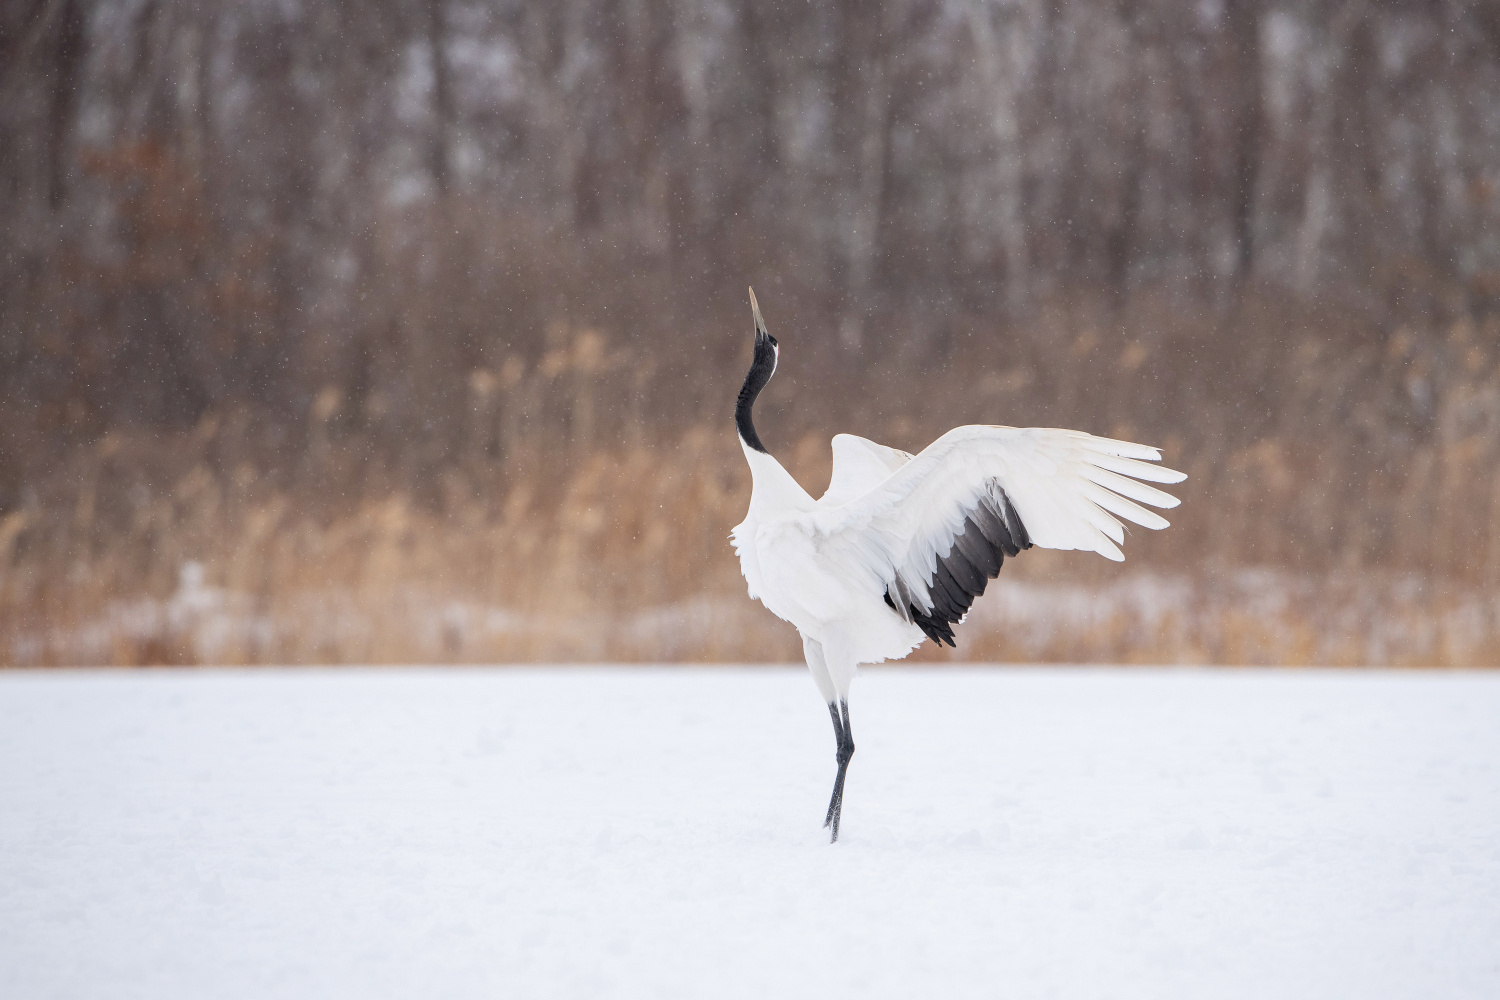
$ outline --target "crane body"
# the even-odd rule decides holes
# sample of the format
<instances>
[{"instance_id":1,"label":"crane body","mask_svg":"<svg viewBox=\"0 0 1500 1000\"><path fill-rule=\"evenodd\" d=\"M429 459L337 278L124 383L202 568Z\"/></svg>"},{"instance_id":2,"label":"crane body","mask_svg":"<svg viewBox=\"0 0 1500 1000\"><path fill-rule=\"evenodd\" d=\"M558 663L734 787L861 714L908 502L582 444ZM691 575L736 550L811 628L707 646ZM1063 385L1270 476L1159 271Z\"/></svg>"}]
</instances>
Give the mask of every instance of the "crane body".
<instances>
[{"instance_id":1,"label":"crane body","mask_svg":"<svg viewBox=\"0 0 1500 1000\"><path fill-rule=\"evenodd\" d=\"M815 500L763 446L752 422L752 405L779 363L779 344L767 332L752 290L750 294L755 327L754 360L738 399L735 423L753 477L748 515L731 535L751 597L800 631L807 665L833 719L838 767L825 825L838 838L847 768L854 751L847 696L858 666L904 657L925 640L955 645L953 630L1007 559L1033 546L1092 551L1122 561L1123 519L1156 530L1169 523L1147 507L1174 508L1179 500L1147 483L1176 483L1187 477L1157 464L1158 449L1069 430L978 425L955 427L915 456L847 433L833 437L833 470L828 491Z\"/></svg>"}]
</instances>

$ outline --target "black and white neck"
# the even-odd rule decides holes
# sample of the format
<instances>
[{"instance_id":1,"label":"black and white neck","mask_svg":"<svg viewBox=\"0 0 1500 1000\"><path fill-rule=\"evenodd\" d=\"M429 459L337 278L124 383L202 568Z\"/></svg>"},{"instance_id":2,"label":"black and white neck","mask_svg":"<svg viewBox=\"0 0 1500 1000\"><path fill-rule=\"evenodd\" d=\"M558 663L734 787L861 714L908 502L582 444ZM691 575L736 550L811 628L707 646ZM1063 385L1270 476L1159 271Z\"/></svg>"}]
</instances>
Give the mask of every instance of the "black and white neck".
<instances>
[{"instance_id":1,"label":"black and white neck","mask_svg":"<svg viewBox=\"0 0 1500 1000\"><path fill-rule=\"evenodd\" d=\"M770 380L775 371L779 354L778 342L767 332L752 289L750 297L754 319L755 333L754 354L752 364L738 397L735 415L738 434L744 446L762 454L769 454L758 436L752 421L752 408L759 393Z\"/></svg>"}]
</instances>

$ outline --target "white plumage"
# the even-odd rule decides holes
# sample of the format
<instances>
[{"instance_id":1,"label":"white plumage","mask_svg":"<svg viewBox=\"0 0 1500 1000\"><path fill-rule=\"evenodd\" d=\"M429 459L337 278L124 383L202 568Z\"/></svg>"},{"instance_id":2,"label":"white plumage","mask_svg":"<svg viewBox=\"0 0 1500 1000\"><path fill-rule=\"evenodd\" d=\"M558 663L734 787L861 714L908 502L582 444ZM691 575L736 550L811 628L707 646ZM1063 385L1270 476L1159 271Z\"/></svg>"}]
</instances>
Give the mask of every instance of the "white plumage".
<instances>
[{"instance_id":1,"label":"white plumage","mask_svg":"<svg viewBox=\"0 0 1500 1000\"><path fill-rule=\"evenodd\" d=\"M828 491L815 501L762 446L751 422L751 405L775 369L780 350L765 328L751 291L756 328L756 359L742 389L736 418L753 482L749 513L731 534L751 596L800 631L808 665L833 717L841 762L828 818L837 839L844 775L853 747L846 700L857 665L904 657L927 637L953 643L952 629L1004 560L1031 546L1094 551L1115 561L1123 560L1124 520L1155 530L1169 523L1144 505L1171 509L1180 501L1147 483L1180 483L1184 474L1153 464L1162 457L1156 448L1059 429L965 426L949 431L915 456L847 433L833 437L833 470Z\"/></svg>"}]
</instances>

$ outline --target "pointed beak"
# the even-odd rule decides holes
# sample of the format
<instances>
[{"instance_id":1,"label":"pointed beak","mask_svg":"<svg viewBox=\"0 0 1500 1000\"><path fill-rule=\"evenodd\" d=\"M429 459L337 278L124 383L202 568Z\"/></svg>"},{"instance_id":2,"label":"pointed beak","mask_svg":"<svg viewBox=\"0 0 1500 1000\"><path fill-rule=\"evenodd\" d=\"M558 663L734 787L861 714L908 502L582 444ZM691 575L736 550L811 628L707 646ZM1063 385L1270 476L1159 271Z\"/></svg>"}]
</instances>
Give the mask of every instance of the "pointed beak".
<instances>
[{"instance_id":1,"label":"pointed beak","mask_svg":"<svg viewBox=\"0 0 1500 1000\"><path fill-rule=\"evenodd\" d=\"M760 312L753 288L749 288L749 296L753 314L755 330L755 334L757 343L761 342L769 336Z\"/></svg>"}]
</instances>

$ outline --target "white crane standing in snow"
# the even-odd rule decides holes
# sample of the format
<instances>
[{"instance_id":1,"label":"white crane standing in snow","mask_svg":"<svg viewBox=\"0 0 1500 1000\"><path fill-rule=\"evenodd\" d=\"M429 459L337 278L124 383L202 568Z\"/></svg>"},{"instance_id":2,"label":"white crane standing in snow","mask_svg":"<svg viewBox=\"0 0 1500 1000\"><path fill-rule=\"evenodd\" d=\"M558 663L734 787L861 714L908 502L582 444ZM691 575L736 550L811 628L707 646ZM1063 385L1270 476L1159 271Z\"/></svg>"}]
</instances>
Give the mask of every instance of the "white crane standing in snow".
<instances>
[{"instance_id":1,"label":"white crane standing in snow","mask_svg":"<svg viewBox=\"0 0 1500 1000\"><path fill-rule=\"evenodd\" d=\"M926 638L954 645L953 630L1008 557L1030 547L1089 550L1120 562L1124 528L1115 515L1154 530L1169 522L1139 504L1172 509L1179 500L1138 480L1176 484L1186 475L1148 462L1160 461L1159 449L1068 430L973 425L952 429L915 456L850 434L834 435L832 480L825 494L815 501L763 446L752 423L752 404L775 372L780 348L766 330L752 288L750 295L755 327L754 359L736 403L736 425L753 483L748 515L731 533L751 597L799 629L808 666L833 718L838 768L825 824L837 841L848 764L854 752L847 697L858 664L903 658Z\"/></svg>"}]
</instances>

